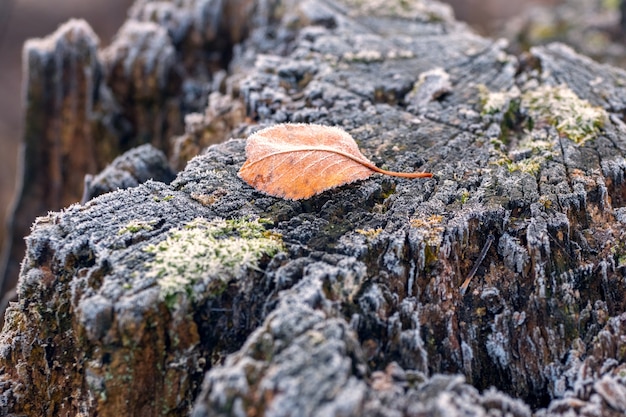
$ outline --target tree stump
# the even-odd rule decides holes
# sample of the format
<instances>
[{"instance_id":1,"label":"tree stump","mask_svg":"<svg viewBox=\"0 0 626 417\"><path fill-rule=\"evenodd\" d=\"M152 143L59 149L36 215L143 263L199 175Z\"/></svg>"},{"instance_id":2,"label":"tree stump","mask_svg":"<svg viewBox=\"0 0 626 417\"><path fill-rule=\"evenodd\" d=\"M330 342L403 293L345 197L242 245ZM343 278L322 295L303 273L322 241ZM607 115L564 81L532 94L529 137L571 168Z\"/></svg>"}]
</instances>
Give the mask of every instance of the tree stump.
<instances>
[{"instance_id":1,"label":"tree stump","mask_svg":"<svg viewBox=\"0 0 626 417\"><path fill-rule=\"evenodd\" d=\"M169 41L143 48L105 69L100 86L117 92L111 102L134 103L124 118L132 128L154 110L154 101L130 100L127 92L143 90L155 98L171 85L130 77L114 87L110 76L121 68L139 68L164 49L172 66L180 66L178 90L165 95L174 102L202 102L188 91L211 93L205 111L186 115L186 131L163 149L176 165L198 152L170 184L154 181L106 194L37 219L28 238L18 286L18 301L9 306L0 340L0 410L8 415L379 416L621 416L626 410L626 244L626 128L624 124L626 72L596 63L559 43L536 48L518 58L507 53L505 42L480 37L453 19L448 7L432 1L241 1L235 9L230 2L198 0L184 3L137 1L117 43L151 42L126 28L150 24L154 33L166 32ZM378 166L397 171L429 171L433 179L410 180L377 175L297 202L268 196L248 186L236 175L245 159L245 137L261 128L285 121L340 126L354 137L363 153ZM167 130L159 121L146 137L162 137Z\"/></svg>"}]
</instances>

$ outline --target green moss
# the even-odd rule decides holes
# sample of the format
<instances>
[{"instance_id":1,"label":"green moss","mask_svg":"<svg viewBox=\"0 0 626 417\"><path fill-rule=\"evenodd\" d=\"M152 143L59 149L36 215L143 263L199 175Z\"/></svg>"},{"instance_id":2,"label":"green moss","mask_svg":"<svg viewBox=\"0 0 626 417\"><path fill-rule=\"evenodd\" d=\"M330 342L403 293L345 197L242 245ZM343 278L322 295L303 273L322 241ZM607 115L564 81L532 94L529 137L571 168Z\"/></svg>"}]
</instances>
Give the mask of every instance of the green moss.
<instances>
[{"instance_id":1,"label":"green moss","mask_svg":"<svg viewBox=\"0 0 626 417\"><path fill-rule=\"evenodd\" d=\"M497 140L497 149L510 146L511 137L516 135L520 127L520 91L516 86L506 91L492 92L484 85L477 86L480 103L482 116L491 115L501 115L500 126L501 130L499 138L490 138L495 147Z\"/></svg>"},{"instance_id":2,"label":"green moss","mask_svg":"<svg viewBox=\"0 0 626 417\"><path fill-rule=\"evenodd\" d=\"M508 91L504 91L492 92L484 85L481 84L477 86L481 109L481 115L500 113L498 112L508 112L517 109L519 101L519 90L515 88Z\"/></svg>"},{"instance_id":3,"label":"green moss","mask_svg":"<svg viewBox=\"0 0 626 417\"><path fill-rule=\"evenodd\" d=\"M433 246L427 245L424 250L424 258L425 258L424 262L427 267L435 263L439 260L439 255L440 247L438 246Z\"/></svg>"},{"instance_id":4,"label":"green moss","mask_svg":"<svg viewBox=\"0 0 626 417\"><path fill-rule=\"evenodd\" d=\"M516 162L511 161L506 165L509 172L513 172L518 171L530 174L530 175L535 176L539 173L542 164L545 159L539 156L535 156Z\"/></svg>"},{"instance_id":5,"label":"green moss","mask_svg":"<svg viewBox=\"0 0 626 417\"><path fill-rule=\"evenodd\" d=\"M613 256L613 258L617 264L618 267L622 267L626 266L626 244L622 242L621 241L618 245L611 248L611 252Z\"/></svg>"},{"instance_id":6,"label":"green moss","mask_svg":"<svg viewBox=\"0 0 626 417\"><path fill-rule=\"evenodd\" d=\"M396 193L396 186L395 182L388 185L384 183L381 195L381 199L384 200L388 199L390 196Z\"/></svg>"},{"instance_id":7,"label":"green moss","mask_svg":"<svg viewBox=\"0 0 626 417\"><path fill-rule=\"evenodd\" d=\"M554 126L561 135L579 144L595 137L608 118L604 109L592 105L588 102L579 98L574 92L564 85L553 87L544 85L523 94L521 101L522 110L526 112L530 119L528 124L531 129L541 123L546 122Z\"/></svg>"},{"instance_id":8,"label":"green moss","mask_svg":"<svg viewBox=\"0 0 626 417\"><path fill-rule=\"evenodd\" d=\"M498 140L492 140L491 143L493 147L492 152L492 159L494 164L505 167L510 172L523 172L535 176L539 173L543 164L547 161L553 159L555 155L554 144L548 140L543 140L541 136L534 135L533 132L527 132L516 147L517 158L520 152L523 156L521 159L514 160L503 150L507 148Z\"/></svg>"},{"instance_id":9,"label":"green moss","mask_svg":"<svg viewBox=\"0 0 626 417\"><path fill-rule=\"evenodd\" d=\"M465 190L461 193L461 194L459 198L461 204L464 205L469 200L470 196L470 195L469 191Z\"/></svg>"},{"instance_id":10,"label":"green moss","mask_svg":"<svg viewBox=\"0 0 626 417\"><path fill-rule=\"evenodd\" d=\"M538 200L538 204L539 203L547 210L551 210L553 206L554 202L553 201L550 197L546 196L540 196Z\"/></svg>"},{"instance_id":11,"label":"green moss","mask_svg":"<svg viewBox=\"0 0 626 417\"><path fill-rule=\"evenodd\" d=\"M132 220L123 227L118 230L118 236L128 232L131 233L136 233L140 231L144 230L148 231L153 230L153 225L156 224L156 221Z\"/></svg>"},{"instance_id":12,"label":"green moss","mask_svg":"<svg viewBox=\"0 0 626 417\"><path fill-rule=\"evenodd\" d=\"M237 219L231 220L216 219L209 221L199 218L187 223L183 228L171 230L167 238L159 244L147 246L145 250L156 255L146 265L151 275L156 277L161 288L161 296L171 308L180 293L186 294L193 299L199 294L206 293L219 294L227 287L228 281L241 275L245 270L256 268L258 261L264 256L272 256L283 249L282 240L279 235L267 231L263 225L268 221L260 220Z\"/></svg>"},{"instance_id":13,"label":"green moss","mask_svg":"<svg viewBox=\"0 0 626 417\"><path fill-rule=\"evenodd\" d=\"M562 137L566 137L578 144L595 137L608 119L608 115L604 109L594 106L587 101L579 98L571 89L564 85L554 87L543 85L521 94L517 88L502 92L491 92L483 85L478 85L478 91L482 115L502 113L503 119L501 124L502 130L501 142L507 145L508 137L512 131L516 131L522 114L526 116L526 128L531 132L535 127L547 124L553 125Z\"/></svg>"},{"instance_id":14,"label":"green moss","mask_svg":"<svg viewBox=\"0 0 626 417\"><path fill-rule=\"evenodd\" d=\"M155 196L153 197L153 201L158 202L167 202L173 199L175 197L172 195L168 195L162 198Z\"/></svg>"}]
</instances>

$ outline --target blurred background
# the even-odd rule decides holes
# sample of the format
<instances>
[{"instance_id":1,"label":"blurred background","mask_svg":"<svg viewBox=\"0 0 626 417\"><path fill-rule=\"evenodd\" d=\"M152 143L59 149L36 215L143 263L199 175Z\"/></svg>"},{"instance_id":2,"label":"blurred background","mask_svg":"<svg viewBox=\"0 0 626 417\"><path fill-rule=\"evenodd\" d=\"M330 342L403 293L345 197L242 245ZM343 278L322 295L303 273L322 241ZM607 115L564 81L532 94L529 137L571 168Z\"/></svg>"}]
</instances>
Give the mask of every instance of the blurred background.
<instances>
[{"instance_id":1,"label":"blurred background","mask_svg":"<svg viewBox=\"0 0 626 417\"><path fill-rule=\"evenodd\" d=\"M0 245L4 238L6 213L11 203L15 186L19 144L21 136L22 108L21 85L22 72L21 63L21 51L24 41L29 38L46 36L51 33L62 23L73 17L87 20L99 37L102 47L110 43L115 33L124 20L132 0L8 0L0 0L0 217L2 221L0 229ZM483 35L510 38L513 52L518 52L533 44L555 39L574 44L575 49L601 60L606 55L623 59L623 48L615 45L618 36L609 32L620 25L619 10L620 0L444 0L453 6L458 20L465 21ZM609 62L620 64L621 60L608 58ZM593 54L598 50L603 51L599 56ZM581 24L588 29L580 30Z\"/></svg>"},{"instance_id":2,"label":"blurred background","mask_svg":"<svg viewBox=\"0 0 626 417\"><path fill-rule=\"evenodd\" d=\"M92 0L88 1L74 0L0 0L0 220L0 249L4 241L6 214L12 200L15 186L18 157L18 147L21 138L22 108L21 85L22 73L21 50L26 39L45 36L52 33L62 23L73 17L86 19L99 36L102 45L108 44L117 30L125 19L127 9L132 5L132 0Z\"/></svg>"}]
</instances>

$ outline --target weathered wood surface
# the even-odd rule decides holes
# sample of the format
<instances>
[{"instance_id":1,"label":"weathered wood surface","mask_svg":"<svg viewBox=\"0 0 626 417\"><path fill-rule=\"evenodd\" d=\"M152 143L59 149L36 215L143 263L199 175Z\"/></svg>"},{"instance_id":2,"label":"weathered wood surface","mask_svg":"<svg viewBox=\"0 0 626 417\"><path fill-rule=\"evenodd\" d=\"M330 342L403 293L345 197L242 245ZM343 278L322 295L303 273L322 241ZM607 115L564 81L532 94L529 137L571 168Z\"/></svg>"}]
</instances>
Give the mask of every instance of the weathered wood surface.
<instances>
[{"instance_id":1,"label":"weathered wood surface","mask_svg":"<svg viewBox=\"0 0 626 417\"><path fill-rule=\"evenodd\" d=\"M82 200L84 175L95 175L121 153L139 145L150 143L176 160L178 169L185 167L183 159L193 151L198 152L195 142L204 145L227 139L227 133L217 117L212 132L194 141L171 141L172 137L184 133L183 115L191 112L204 110L211 84L220 80L219 73L232 54L232 45L241 41L264 14L253 15L257 8L251 0L231 0L220 6L211 1L190 2L186 7L179 7L170 2L136 1L129 13L131 17L108 47L98 51L99 40L87 23L77 20L68 22L47 38L28 41L24 47L25 79L25 126L20 181L13 209L8 222L7 239L0 263L0 296L16 286L20 264L25 252L24 240L35 217ZM213 105L212 109L224 111L225 103ZM232 112L233 116L224 120L238 122L238 113Z\"/></svg>"},{"instance_id":2,"label":"weathered wood surface","mask_svg":"<svg viewBox=\"0 0 626 417\"><path fill-rule=\"evenodd\" d=\"M183 81L213 92L205 114L187 117L187 133L176 141L190 153L223 136L233 137L193 159L170 185L154 181L105 195L37 220L29 237L18 289L19 301L10 306L0 341L0 407L5 414L25 415L370 416L519 416L622 415L626 410L626 279L626 127L622 121L626 105L626 72L600 65L558 44L534 49L522 58L506 54L505 43L479 37L452 19L447 8L435 2L318 1L242 2L240 11L251 24L234 49L228 74L218 72L199 57L211 43L182 41L213 33L220 20L188 19L190 12L224 3L198 0L186 4L139 1L131 18L152 19L167 31L176 61L188 63ZM367 158L392 170L428 170L436 177L418 181L377 176L301 201L280 200L254 191L236 176L244 156L245 136L260 127L287 121L340 125L356 139ZM459 289L491 235L495 238L464 296ZM153 58L154 47L140 49L133 63ZM214 72L202 75L194 78L195 64ZM133 115L148 111L136 101ZM270 220L261 232L255 218ZM140 88L131 80L119 90ZM235 255L247 255L247 261L233 261Z\"/></svg>"}]
</instances>

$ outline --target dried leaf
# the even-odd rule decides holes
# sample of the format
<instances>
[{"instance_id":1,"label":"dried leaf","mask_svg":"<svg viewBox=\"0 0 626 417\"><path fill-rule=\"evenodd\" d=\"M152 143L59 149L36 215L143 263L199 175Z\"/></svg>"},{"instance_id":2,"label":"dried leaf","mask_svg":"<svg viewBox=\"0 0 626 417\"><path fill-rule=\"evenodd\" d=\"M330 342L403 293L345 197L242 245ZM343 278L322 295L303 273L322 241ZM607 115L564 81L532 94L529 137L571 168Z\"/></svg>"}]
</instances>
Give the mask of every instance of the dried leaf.
<instances>
[{"instance_id":1,"label":"dried leaf","mask_svg":"<svg viewBox=\"0 0 626 417\"><path fill-rule=\"evenodd\" d=\"M274 196L295 200L308 198L325 190L366 178L376 172L399 177L410 178L432 177L431 173L402 173L386 171L378 168L361 153L352 137L340 128L309 124L279 124L259 131L248 138L246 148L247 159L239 171L239 177L258 190Z\"/></svg>"}]
</instances>

